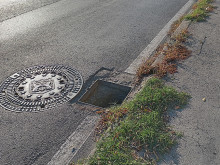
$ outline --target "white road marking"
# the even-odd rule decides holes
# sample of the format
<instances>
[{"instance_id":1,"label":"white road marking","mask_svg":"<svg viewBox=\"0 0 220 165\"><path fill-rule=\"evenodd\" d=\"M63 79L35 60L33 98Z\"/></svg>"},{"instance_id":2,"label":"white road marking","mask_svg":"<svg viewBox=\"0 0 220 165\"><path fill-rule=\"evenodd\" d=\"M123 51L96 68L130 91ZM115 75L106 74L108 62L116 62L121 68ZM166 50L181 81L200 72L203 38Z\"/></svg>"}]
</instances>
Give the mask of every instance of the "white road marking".
<instances>
[{"instance_id":1,"label":"white road marking","mask_svg":"<svg viewBox=\"0 0 220 165\"><path fill-rule=\"evenodd\" d=\"M99 118L98 116L87 116L77 128L75 132L72 133L66 141L60 148L47 165L65 165L69 164L72 159L83 145L86 141L93 131L92 131L94 128ZM73 149L74 147L74 151L73 153Z\"/></svg>"},{"instance_id":2,"label":"white road marking","mask_svg":"<svg viewBox=\"0 0 220 165\"><path fill-rule=\"evenodd\" d=\"M191 6L192 6L195 1L196 0L189 0L176 14L164 27L150 43L140 54L131 64L125 71L126 73L135 74L138 68L142 63L145 60L151 56L152 54L157 48L160 44L165 38L166 37L169 30L172 24L188 11Z\"/></svg>"}]
</instances>

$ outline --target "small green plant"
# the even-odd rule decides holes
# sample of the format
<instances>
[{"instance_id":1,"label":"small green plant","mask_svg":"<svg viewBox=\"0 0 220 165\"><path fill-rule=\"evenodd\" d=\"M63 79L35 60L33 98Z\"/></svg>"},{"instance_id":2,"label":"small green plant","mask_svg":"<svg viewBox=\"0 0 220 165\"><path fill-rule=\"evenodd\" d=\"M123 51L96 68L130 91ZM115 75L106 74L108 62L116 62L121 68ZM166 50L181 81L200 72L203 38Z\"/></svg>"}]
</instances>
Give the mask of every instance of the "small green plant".
<instances>
[{"instance_id":1,"label":"small green plant","mask_svg":"<svg viewBox=\"0 0 220 165\"><path fill-rule=\"evenodd\" d=\"M97 145L97 149L95 153L87 162L87 164L92 165L125 165L154 164L158 160L160 155L168 151L175 143L176 145L176 140L179 136L179 134L169 128L167 125L165 117L166 111L169 109L175 109L180 108L187 104L189 97L186 93L178 92L174 89L170 87L165 86L162 80L155 78L151 78L147 83L143 89L136 95L134 99L122 105L111 110L110 120L113 127L108 133ZM141 150L145 152L146 157L139 156L138 151L142 151ZM116 118L121 117L121 120L117 120L111 121L115 113ZM118 116L119 111L124 111L119 115Z\"/></svg>"},{"instance_id":2,"label":"small green plant","mask_svg":"<svg viewBox=\"0 0 220 165\"><path fill-rule=\"evenodd\" d=\"M214 6L210 4L211 2L212 4L213 0L198 0L198 1L193 7L193 9L192 13L189 14L185 16L185 19L198 22L203 21L210 15L208 13L212 11L213 11L214 7Z\"/></svg>"}]
</instances>

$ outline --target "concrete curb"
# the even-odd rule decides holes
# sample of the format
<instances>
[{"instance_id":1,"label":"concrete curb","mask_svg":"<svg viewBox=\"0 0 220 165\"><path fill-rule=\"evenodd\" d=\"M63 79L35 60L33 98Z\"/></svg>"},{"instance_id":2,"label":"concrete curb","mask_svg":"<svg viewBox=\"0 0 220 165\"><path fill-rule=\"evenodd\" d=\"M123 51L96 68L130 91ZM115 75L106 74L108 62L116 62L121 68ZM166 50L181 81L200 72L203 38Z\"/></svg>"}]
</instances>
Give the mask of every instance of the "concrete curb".
<instances>
[{"instance_id":1,"label":"concrete curb","mask_svg":"<svg viewBox=\"0 0 220 165\"><path fill-rule=\"evenodd\" d=\"M1 17L0 18L0 22L4 21L11 18L15 17L22 14L36 9L44 6L49 5L56 2L61 1L59 0L18 0L20 1L12 0L3 0L1 1L0 2L0 13Z\"/></svg>"},{"instance_id":2,"label":"concrete curb","mask_svg":"<svg viewBox=\"0 0 220 165\"><path fill-rule=\"evenodd\" d=\"M93 130L95 128L97 123L99 119L99 116L87 116L83 121L77 128L62 145L60 148L48 163L47 165L66 165L70 163L73 158L77 153L86 141L93 131L90 130Z\"/></svg>"},{"instance_id":3,"label":"concrete curb","mask_svg":"<svg viewBox=\"0 0 220 165\"><path fill-rule=\"evenodd\" d=\"M167 34L170 29L171 25L177 20L190 10L191 6L195 3L195 0L189 0L176 14L164 27L157 35L147 46L140 54L131 64L125 71L127 73L132 74L136 74L136 72L140 65L145 61L152 56L158 47L160 45L166 41L167 39Z\"/></svg>"}]
</instances>

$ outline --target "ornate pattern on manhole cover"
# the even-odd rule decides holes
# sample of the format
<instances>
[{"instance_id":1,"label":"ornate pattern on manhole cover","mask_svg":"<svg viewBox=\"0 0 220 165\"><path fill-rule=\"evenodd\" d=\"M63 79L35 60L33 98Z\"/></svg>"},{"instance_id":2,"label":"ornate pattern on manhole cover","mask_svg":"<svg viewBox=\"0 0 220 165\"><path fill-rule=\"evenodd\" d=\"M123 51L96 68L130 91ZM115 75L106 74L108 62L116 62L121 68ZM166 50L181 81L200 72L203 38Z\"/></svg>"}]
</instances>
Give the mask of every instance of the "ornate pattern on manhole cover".
<instances>
[{"instance_id":1,"label":"ornate pattern on manhole cover","mask_svg":"<svg viewBox=\"0 0 220 165\"><path fill-rule=\"evenodd\" d=\"M50 66L37 66L31 67L16 73L7 78L0 86L0 105L4 108L8 110L15 111L40 111L44 109L48 109L54 107L59 104L61 104L70 100L76 96L82 88L83 82L82 77L78 71L69 67L61 65L54 65Z\"/></svg>"}]
</instances>

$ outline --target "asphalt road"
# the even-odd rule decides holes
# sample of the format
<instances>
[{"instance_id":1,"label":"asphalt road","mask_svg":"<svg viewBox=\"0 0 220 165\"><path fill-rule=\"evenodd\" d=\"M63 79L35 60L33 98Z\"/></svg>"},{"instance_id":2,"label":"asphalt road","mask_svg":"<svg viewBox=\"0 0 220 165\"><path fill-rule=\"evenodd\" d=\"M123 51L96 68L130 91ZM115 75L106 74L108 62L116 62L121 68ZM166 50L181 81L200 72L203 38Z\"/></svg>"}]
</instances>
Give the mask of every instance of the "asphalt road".
<instances>
[{"instance_id":1,"label":"asphalt road","mask_svg":"<svg viewBox=\"0 0 220 165\"><path fill-rule=\"evenodd\" d=\"M17 71L33 65L52 64L62 64L70 66L80 71L85 81L101 67L114 68L119 71L124 71L165 25L187 1L187 0L109 0L62 0L7 20L0 23L0 82ZM46 112L36 113L14 113L0 108L0 165L14 165L45 164L49 161L69 135L75 130L77 126L90 112L85 110L81 110L75 104L71 105L64 105Z\"/></svg>"},{"instance_id":2,"label":"asphalt road","mask_svg":"<svg viewBox=\"0 0 220 165\"><path fill-rule=\"evenodd\" d=\"M58 0L0 0L0 13L1 17L0 18L0 22L1 22L8 19L15 17L22 14L33 10L41 7L44 6L60 1Z\"/></svg>"}]
</instances>

